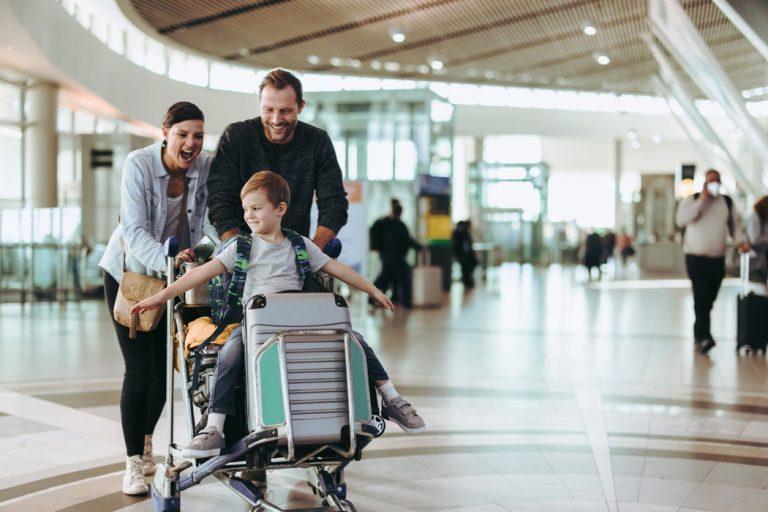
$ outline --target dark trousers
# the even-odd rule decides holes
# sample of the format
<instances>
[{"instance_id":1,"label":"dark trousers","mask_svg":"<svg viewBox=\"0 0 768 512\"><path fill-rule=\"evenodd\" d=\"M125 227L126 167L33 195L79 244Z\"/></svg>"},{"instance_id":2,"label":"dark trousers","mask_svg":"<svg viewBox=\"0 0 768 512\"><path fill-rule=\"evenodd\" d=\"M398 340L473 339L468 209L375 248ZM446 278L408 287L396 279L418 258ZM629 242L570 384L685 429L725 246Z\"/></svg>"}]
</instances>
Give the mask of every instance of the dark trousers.
<instances>
[{"instance_id":1,"label":"dark trousers","mask_svg":"<svg viewBox=\"0 0 768 512\"><path fill-rule=\"evenodd\" d=\"M228 415L234 415L236 411L235 390L237 383L244 378L244 346L242 334L242 327L237 327L232 333L224 346L219 352L216 363L209 405L209 411ZM360 333L353 331L365 352L369 378L373 386L373 381L388 380L389 377L374 352Z\"/></svg>"},{"instance_id":2,"label":"dark trousers","mask_svg":"<svg viewBox=\"0 0 768 512\"><path fill-rule=\"evenodd\" d=\"M711 338L710 319L710 313L725 275L725 259L690 255L686 255L686 266L688 275L692 283L695 316L694 331L694 341L700 341Z\"/></svg>"},{"instance_id":3,"label":"dark trousers","mask_svg":"<svg viewBox=\"0 0 768 512\"><path fill-rule=\"evenodd\" d=\"M474 271L477 265L477 261L474 258L468 257L458 259L461 268L462 280L465 288L473 288L475 284L474 279Z\"/></svg>"},{"instance_id":4,"label":"dark trousers","mask_svg":"<svg viewBox=\"0 0 768 512\"><path fill-rule=\"evenodd\" d=\"M139 332L136 339L129 339L129 329L114 320L113 309L119 285L111 275L105 273L104 286L106 302L115 329L125 365L120 407L123 433L128 457L143 454L144 436L152 434L165 404L166 326L165 313L155 330L150 332Z\"/></svg>"},{"instance_id":5,"label":"dark trousers","mask_svg":"<svg viewBox=\"0 0 768 512\"><path fill-rule=\"evenodd\" d=\"M391 286L393 301L401 303L406 307L410 307L412 302L412 270L410 266L407 262L404 255L385 253L380 253L380 257L382 265L381 271L375 280L374 285L385 293L386 293Z\"/></svg>"}]
</instances>

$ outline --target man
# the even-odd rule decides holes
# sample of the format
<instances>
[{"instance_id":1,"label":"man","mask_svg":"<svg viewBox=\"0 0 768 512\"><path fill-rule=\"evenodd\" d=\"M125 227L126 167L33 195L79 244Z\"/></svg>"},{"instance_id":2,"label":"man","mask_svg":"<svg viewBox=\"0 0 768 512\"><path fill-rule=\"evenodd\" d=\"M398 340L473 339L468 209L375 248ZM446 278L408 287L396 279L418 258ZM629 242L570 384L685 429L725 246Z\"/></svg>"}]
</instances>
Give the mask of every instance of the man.
<instances>
[{"instance_id":1,"label":"man","mask_svg":"<svg viewBox=\"0 0 768 512\"><path fill-rule=\"evenodd\" d=\"M400 303L407 308L412 307L412 292L411 269L406 260L406 256L411 248L418 250L422 247L412 238L408 229L401 219L403 209L399 200L391 198L391 214L379 219L373 224L370 230L371 249L379 252L382 265L381 271L374 282L375 286L386 293L391 284L393 292L393 300Z\"/></svg>"},{"instance_id":2,"label":"man","mask_svg":"<svg viewBox=\"0 0 768 512\"><path fill-rule=\"evenodd\" d=\"M253 174L263 170L272 170L287 180L290 186L292 199L290 208L284 217L283 226L309 237L310 213L313 196L316 196L319 214L318 226L312 241L322 249L346 223L348 204L343 186L341 171L330 138L325 131L302 122L298 118L305 105L301 83L296 76L282 69L274 69L267 74L260 85L261 116L229 125L221 136L208 178L208 193L209 217L223 241L241 232L250 233L244 221L240 199L240 189Z\"/></svg>"},{"instance_id":3,"label":"man","mask_svg":"<svg viewBox=\"0 0 768 512\"><path fill-rule=\"evenodd\" d=\"M711 169L706 172L704 186L700 192L682 200L676 214L676 224L683 229L683 248L685 255L687 272L692 284L695 316L694 331L694 345L702 354L707 354L716 344L710 329L710 313L725 274L725 257L727 249L727 240L729 236L738 244L741 252L750 250L742 231L740 219L730 197L722 194L720 173L716 170Z\"/></svg>"},{"instance_id":4,"label":"man","mask_svg":"<svg viewBox=\"0 0 768 512\"><path fill-rule=\"evenodd\" d=\"M207 181L209 218L223 240L250 231L244 219L240 195L241 189L252 175L263 170L270 170L280 175L289 183L291 194L291 206L283 217L282 226L309 237L310 213L313 196L316 196L319 213L318 226L312 242L322 249L347 222L348 201L343 187L341 171L330 139L327 132L297 120L305 105L302 84L293 74L281 69L274 69L265 76L260 85L261 117L230 124L220 138ZM246 472L240 476L260 484L267 482L264 471Z\"/></svg>"}]
</instances>

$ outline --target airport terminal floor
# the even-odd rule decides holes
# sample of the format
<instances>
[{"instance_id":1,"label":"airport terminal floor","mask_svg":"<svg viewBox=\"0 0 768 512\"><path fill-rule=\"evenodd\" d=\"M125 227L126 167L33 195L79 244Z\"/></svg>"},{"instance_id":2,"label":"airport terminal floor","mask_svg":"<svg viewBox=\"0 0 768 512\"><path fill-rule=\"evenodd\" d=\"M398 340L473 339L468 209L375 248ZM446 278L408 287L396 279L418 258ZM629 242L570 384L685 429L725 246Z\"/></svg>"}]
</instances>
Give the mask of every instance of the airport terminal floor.
<instances>
[{"instance_id":1,"label":"airport terminal floor","mask_svg":"<svg viewBox=\"0 0 768 512\"><path fill-rule=\"evenodd\" d=\"M712 317L718 345L707 357L694 352L691 339L692 301L687 280L617 280L588 284L579 269L505 264L469 294L456 283L444 308L369 314L363 303L355 303L353 325L365 334L392 374L400 392L410 399L429 424L427 433L407 436L390 423L387 432L365 450L363 461L352 463L346 474L352 501L360 511L383 512L429 511L478 512L528 511L567 512L670 512L717 511L754 512L768 510L768 398L766 394L766 361L761 357L736 357L735 348L737 283L725 282ZM103 302L91 302L0 306L0 433L0 511L150 511L149 499L126 497L119 491L124 459L118 407L123 362ZM277 504L293 507L317 507L302 470L270 471L268 493ZM182 510L247 510L247 504L214 479L182 494ZM162 453L163 417L156 432L155 453Z\"/></svg>"}]
</instances>

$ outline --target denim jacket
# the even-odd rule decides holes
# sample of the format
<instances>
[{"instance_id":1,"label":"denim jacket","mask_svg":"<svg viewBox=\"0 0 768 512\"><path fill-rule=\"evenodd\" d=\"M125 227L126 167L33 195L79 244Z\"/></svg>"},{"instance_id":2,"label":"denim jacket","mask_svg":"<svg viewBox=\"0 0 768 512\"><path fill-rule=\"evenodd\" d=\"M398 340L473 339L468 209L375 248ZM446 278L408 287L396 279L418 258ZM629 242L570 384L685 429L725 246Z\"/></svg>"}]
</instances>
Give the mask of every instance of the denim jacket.
<instances>
[{"instance_id":1,"label":"denim jacket","mask_svg":"<svg viewBox=\"0 0 768 512\"><path fill-rule=\"evenodd\" d=\"M131 152L124 162L122 175L121 190L120 223L111 236L99 266L120 283L123 271L123 247L125 251L126 270L157 276L165 272L166 266L163 244L164 240L160 240L166 220L167 204L167 191L169 176L161 160L161 141L150 146ZM206 209L207 197L206 184L212 157L202 152L187 172L188 192L186 210L190 241L193 248L205 234L217 242L216 230L208 222Z\"/></svg>"}]
</instances>

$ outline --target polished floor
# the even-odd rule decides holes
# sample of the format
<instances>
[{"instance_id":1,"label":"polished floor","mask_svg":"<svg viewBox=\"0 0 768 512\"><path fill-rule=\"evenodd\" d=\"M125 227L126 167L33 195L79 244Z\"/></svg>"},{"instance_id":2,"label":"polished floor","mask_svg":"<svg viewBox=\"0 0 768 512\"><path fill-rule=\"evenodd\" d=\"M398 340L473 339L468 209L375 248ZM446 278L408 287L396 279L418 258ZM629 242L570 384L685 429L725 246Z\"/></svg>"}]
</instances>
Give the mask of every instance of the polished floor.
<instances>
[{"instance_id":1,"label":"polished floor","mask_svg":"<svg viewBox=\"0 0 768 512\"><path fill-rule=\"evenodd\" d=\"M692 302L686 280L623 280L586 283L580 269L507 265L491 273L488 283L468 294L457 284L441 309L370 313L356 303L354 322L386 364L399 390L413 402L430 425L425 434L406 435L391 426L347 472L351 500L360 511L383 512L430 511L475 512L534 511L561 512L682 512L705 511L761 512L768 510L768 428L767 363L763 357L737 357L735 352L736 282L726 282L712 316L718 345L708 358L694 353L691 342ZM63 305L0 305L0 511L151 511L147 498L130 498L119 493L123 455L118 408L122 363L103 303L97 301ZM248 510L238 497L214 480L183 493L183 510ZM269 474L269 492L274 501L294 507L317 507L300 471L282 471ZM163 418L155 437L163 438Z\"/></svg>"}]
</instances>

